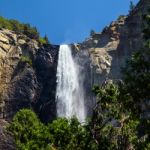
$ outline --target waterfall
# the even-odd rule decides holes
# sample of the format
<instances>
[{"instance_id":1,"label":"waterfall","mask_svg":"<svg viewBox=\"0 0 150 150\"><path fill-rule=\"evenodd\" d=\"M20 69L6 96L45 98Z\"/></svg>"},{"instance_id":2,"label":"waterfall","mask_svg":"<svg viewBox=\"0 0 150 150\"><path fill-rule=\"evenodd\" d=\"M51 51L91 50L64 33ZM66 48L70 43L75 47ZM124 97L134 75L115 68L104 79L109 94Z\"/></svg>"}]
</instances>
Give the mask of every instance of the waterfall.
<instances>
[{"instance_id":1,"label":"waterfall","mask_svg":"<svg viewBox=\"0 0 150 150\"><path fill-rule=\"evenodd\" d=\"M79 82L80 72L78 65L76 63L73 58L70 47L67 45L61 45L59 51L58 61L57 72L57 84L56 93L57 111L57 116L59 117L63 117L72 118L70 117L75 116L80 120L78 121L83 122L85 119L85 113L84 96L83 87L81 83Z\"/></svg>"}]
</instances>

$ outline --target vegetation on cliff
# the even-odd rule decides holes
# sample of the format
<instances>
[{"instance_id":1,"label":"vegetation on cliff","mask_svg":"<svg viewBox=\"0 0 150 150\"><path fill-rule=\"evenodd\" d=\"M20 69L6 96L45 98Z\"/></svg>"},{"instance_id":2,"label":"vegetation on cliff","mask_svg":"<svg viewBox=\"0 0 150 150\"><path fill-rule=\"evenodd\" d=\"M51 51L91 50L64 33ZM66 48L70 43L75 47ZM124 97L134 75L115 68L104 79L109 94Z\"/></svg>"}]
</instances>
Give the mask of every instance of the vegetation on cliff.
<instances>
[{"instance_id":1,"label":"vegetation on cliff","mask_svg":"<svg viewBox=\"0 0 150 150\"><path fill-rule=\"evenodd\" d=\"M149 95L150 87L150 36L149 32L150 26L150 22L149 11L148 15L144 15L145 28L144 29L144 40L143 47L138 51L133 54L130 60L128 60L126 65L123 69L123 81L120 81L114 84L113 82L108 82L101 86L95 86L93 90L97 96L97 105L94 112L91 123L92 125L94 139L96 139L100 149L105 149L103 150L112 149L132 149L139 150L143 149L146 150L150 149L150 132L149 128L150 126L150 122L148 114L149 112L143 108L149 102L150 98L150 93Z\"/></svg>"},{"instance_id":2,"label":"vegetation on cliff","mask_svg":"<svg viewBox=\"0 0 150 150\"><path fill-rule=\"evenodd\" d=\"M28 24L20 23L19 21L15 20L7 19L1 16L0 17L0 29L3 28L11 30L16 32L19 33L25 34L27 36L32 39L38 40L41 44L48 44L50 43L47 36L43 37L45 38L42 37L41 38L39 33L40 32L38 32L36 27L31 27L30 24Z\"/></svg>"},{"instance_id":3,"label":"vegetation on cliff","mask_svg":"<svg viewBox=\"0 0 150 150\"><path fill-rule=\"evenodd\" d=\"M29 57L25 56L22 56L20 59L20 61L28 64L31 66L32 66L32 61Z\"/></svg>"},{"instance_id":4,"label":"vegetation on cliff","mask_svg":"<svg viewBox=\"0 0 150 150\"><path fill-rule=\"evenodd\" d=\"M73 118L69 120L64 118L60 118L47 125L45 125L39 121L39 120L36 115L33 111L27 109L23 109L18 112L15 116L9 128L9 130L13 133L15 140L17 149L22 150L51 150L55 149L62 150L76 150L74 149L81 150L85 150L83 149L89 150L93 149L94 150L96 149L96 144L92 138L88 129L88 125L81 125L77 119Z\"/></svg>"},{"instance_id":5,"label":"vegetation on cliff","mask_svg":"<svg viewBox=\"0 0 150 150\"><path fill-rule=\"evenodd\" d=\"M138 142L137 130L138 124L139 126L139 121L137 118L133 118L130 110L125 107L130 104L126 103L126 99L130 101L131 97L126 93L123 92L123 85L120 83L113 84L115 83L108 82L100 87L94 87L95 94L97 95L97 105L94 111L91 124L93 131L93 135L99 146L99 149L105 150L114 149L128 149L133 148L135 149Z\"/></svg>"}]
</instances>

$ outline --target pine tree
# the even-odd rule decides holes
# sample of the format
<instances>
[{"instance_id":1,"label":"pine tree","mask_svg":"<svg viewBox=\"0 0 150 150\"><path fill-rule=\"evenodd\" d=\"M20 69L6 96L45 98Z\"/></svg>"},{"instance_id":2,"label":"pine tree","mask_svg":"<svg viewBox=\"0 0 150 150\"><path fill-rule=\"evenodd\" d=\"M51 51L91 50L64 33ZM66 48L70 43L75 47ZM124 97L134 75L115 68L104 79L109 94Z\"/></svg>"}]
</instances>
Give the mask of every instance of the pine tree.
<instances>
[{"instance_id":1,"label":"pine tree","mask_svg":"<svg viewBox=\"0 0 150 150\"><path fill-rule=\"evenodd\" d=\"M133 2L134 1L130 1L130 8L129 12L132 12L134 10L135 6Z\"/></svg>"},{"instance_id":2,"label":"pine tree","mask_svg":"<svg viewBox=\"0 0 150 150\"><path fill-rule=\"evenodd\" d=\"M46 44L50 44L47 34L46 36L45 34L44 39L46 42Z\"/></svg>"}]
</instances>

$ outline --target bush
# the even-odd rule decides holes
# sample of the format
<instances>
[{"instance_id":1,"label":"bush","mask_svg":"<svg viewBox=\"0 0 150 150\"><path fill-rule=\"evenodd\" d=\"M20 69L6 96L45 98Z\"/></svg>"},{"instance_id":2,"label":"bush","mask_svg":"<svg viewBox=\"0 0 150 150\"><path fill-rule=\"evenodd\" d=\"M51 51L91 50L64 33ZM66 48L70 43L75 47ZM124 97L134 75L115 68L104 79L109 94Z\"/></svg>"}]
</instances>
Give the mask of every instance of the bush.
<instances>
[{"instance_id":1,"label":"bush","mask_svg":"<svg viewBox=\"0 0 150 150\"><path fill-rule=\"evenodd\" d=\"M93 90L97 96L97 105L94 111L93 117L92 120L93 128L95 137L102 148L100 149L105 150L114 149L125 149L123 148L129 149L131 145L134 149L135 148L138 142L138 137L137 130L140 120L139 122L138 118L133 118L131 115L130 109L127 109L130 107L129 103L130 97L127 93L123 93L123 85L119 83L116 84L109 82L101 86L102 87L95 86ZM128 108L126 106L127 104Z\"/></svg>"},{"instance_id":2,"label":"bush","mask_svg":"<svg viewBox=\"0 0 150 150\"><path fill-rule=\"evenodd\" d=\"M23 24L19 22L16 20L12 20L6 19L2 17L0 17L0 28L3 28L15 31L15 32L22 33L26 35L30 38L34 39L38 39L39 38L39 34L36 28L34 27L32 27L28 24Z\"/></svg>"},{"instance_id":3,"label":"bush","mask_svg":"<svg viewBox=\"0 0 150 150\"><path fill-rule=\"evenodd\" d=\"M29 57L25 56L21 56L21 57L20 61L28 64L31 66L32 66L32 61Z\"/></svg>"},{"instance_id":4,"label":"bush","mask_svg":"<svg viewBox=\"0 0 150 150\"><path fill-rule=\"evenodd\" d=\"M40 44L47 44L47 42L44 38L40 37L39 40Z\"/></svg>"},{"instance_id":5,"label":"bush","mask_svg":"<svg viewBox=\"0 0 150 150\"><path fill-rule=\"evenodd\" d=\"M41 123L38 119L35 113L30 110L26 109L24 109L17 112L17 113L13 119L8 129L13 133L15 139L16 145L19 150L31 150L29 149L36 150L49 150L53 149L54 150L54 146L57 150L96 150L96 144L91 137L89 127L88 129L86 125L81 125L81 123L75 118L70 119L62 118L55 120L51 123L50 122L47 126Z\"/></svg>"},{"instance_id":6,"label":"bush","mask_svg":"<svg viewBox=\"0 0 150 150\"><path fill-rule=\"evenodd\" d=\"M50 44L48 37L47 38L46 34L44 38L40 37L39 40L40 44L43 44L41 45L46 44Z\"/></svg>"},{"instance_id":7,"label":"bush","mask_svg":"<svg viewBox=\"0 0 150 150\"><path fill-rule=\"evenodd\" d=\"M90 136L90 134L89 130L87 130L86 126L82 125L81 124L76 118L73 118L69 120L64 118L59 118L51 123L48 127L50 132L53 136L54 140L54 145L60 150L93 150L91 149L96 150L96 145L95 143Z\"/></svg>"},{"instance_id":8,"label":"bush","mask_svg":"<svg viewBox=\"0 0 150 150\"><path fill-rule=\"evenodd\" d=\"M51 144L53 140L51 135L49 134L47 129L38 119L36 115L33 111L27 109L23 109L18 112L17 113L13 119L13 120L11 123L11 124L8 129L13 133L15 140L17 148L17 149L22 150L48 150L52 149L52 144Z\"/></svg>"}]
</instances>

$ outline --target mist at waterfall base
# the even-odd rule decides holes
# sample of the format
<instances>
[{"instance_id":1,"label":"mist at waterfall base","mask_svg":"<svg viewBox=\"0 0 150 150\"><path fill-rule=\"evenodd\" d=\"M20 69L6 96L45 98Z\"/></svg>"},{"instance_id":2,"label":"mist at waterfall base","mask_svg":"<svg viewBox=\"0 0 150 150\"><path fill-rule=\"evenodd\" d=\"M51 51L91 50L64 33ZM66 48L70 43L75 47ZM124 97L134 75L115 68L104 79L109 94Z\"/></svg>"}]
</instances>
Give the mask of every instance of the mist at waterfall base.
<instances>
[{"instance_id":1,"label":"mist at waterfall base","mask_svg":"<svg viewBox=\"0 0 150 150\"><path fill-rule=\"evenodd\" d=\"M70 118L74 116L77 117L80 122L84 122L86 117L84 97L84 92L82 82L79 82L82 80L78 79L81 77L79 67L75 61L72 55L71 48L67 45L61 45L59 51L58 61L57 72L57 83L56 94L57 112L57 116L59 117L63 117Z\"/></svg>"}]
</instances>

